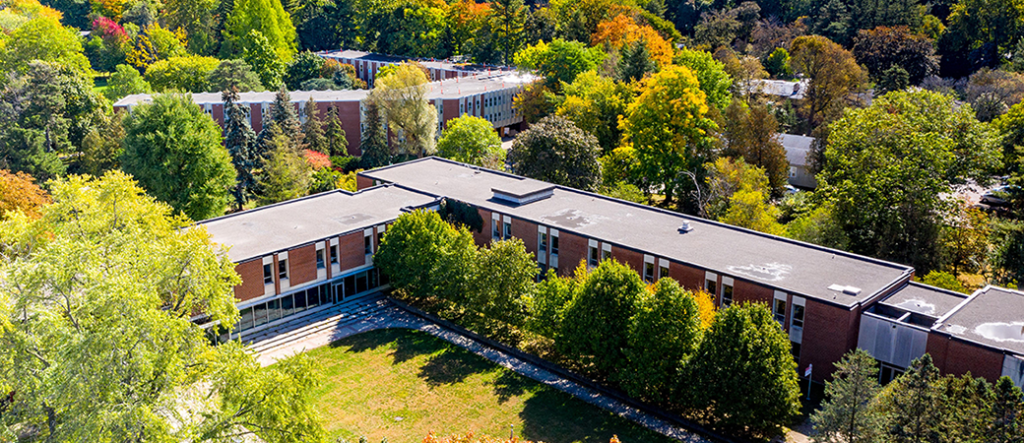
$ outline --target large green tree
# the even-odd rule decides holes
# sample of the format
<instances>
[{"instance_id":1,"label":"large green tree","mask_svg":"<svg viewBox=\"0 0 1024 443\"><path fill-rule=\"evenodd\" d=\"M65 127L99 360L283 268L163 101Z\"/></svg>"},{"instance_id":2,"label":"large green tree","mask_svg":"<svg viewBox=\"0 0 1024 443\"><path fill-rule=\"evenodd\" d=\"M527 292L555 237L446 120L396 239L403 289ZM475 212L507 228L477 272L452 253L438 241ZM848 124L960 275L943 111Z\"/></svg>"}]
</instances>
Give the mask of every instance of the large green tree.
<instances>
[{"instance_id":1,"label":"large green tree","mask_svg":"<svg viewBox=\"0 0 1024 443\"><path fill-rule=\"evenodd\" d=\"M760 304L744 304L732 306L718 313L710 328L705 334L687 372L688 378L681 389L691 401L697 415L712 423L716 427L736 434L764 438L780 435L784 427L799 413L800 405L796 365L791 354L789 338L766 307Z\"/></svg>"},{"instance_id":2,"label":"large green tree","mask_svg":"<svg viewBox=\"0 0 1024 443\"><path fill-rule=\"evenodd\" d=\"M621 368L626 358L624 350L628 344L630 321L636 311L637 301L646 289L638 274L630 267L614 260L604 260L586 277L579 289L565 307L556 346L560 353L568 357L584 371L599 377L608 377Z\"/></svg>"},{"instance_id":3,"label":"large green tree","mask_svg":"<svg viewBox=\"0 0 1024 443\"><path fill-rule=\"evenodd\" d=\"M898 378L890 388L890 392L882 406L887 410L888 419L884 429L886 440L894 443L939 442L939 429L943 419L943 404L946 396L939 383L939 371L934 365L930 355L926 354L913 362L905 374Z\"/></svg>"},{"instance_id":4,"label":"large green tree","mask_svg":"<svg viewBox=\"0 0 1024 443\"><path fill-rule=\"evenodd\" d=\"M457 118L450 120L437 143L437 152L439 156L462 162L498 169L503 167L506 153L502 148L500 138L490 122L482 118L469 115L464 115Z\"/></svg>"},{"instance_id":5,"label":"large green tree","mask_svg":"<svg viewBox=\"0 0 1024 443\"><path fill-rule=\"evenodd\" d=\"M223 214L229 200L229 189L235 185L235 174L228 151L222 145L221 127L194 104L190 95L167 94L155 96L151 104L139 105L125 121L126 134L121 164L124 171L133 175L150 194L193 219L201 220Z\"/></svg>"},{"instance_id":6,"label":"large green tree","mask_svg":"<svg viewBox=\"0 0 1024 443\"><path fill-rule=\"evenodd\" d=\"M426 99L429 88L427 84L429 80L421 66L417 64L403 64L397 66L392 73L378 78L369 97L384 115L391 131L395 136L404 139L404 143L398 143L402 154L410 156L431 155L435 150L435 136L438 124L438 109Z\"/></svg>"},{"instance_id":7,"label":"large green tree","mask_svg":"<svg viewBox=\"0 0 1024 443\"><path fill-rule=\"evenodd\" d=\"M848 111L844 117L832 124L825 155L826 167L818 177L822 194L835 203L835 212L850 240L849 248L854 252L913 265L923 272L933 269L939 264L942 257L938 240L943 219L955 208L941 195L950 191L950 185L972 178L983 181L1000 165L998 133L987 124L978 122L969 106L954 106L954 99L934 92L920 90L908 92L896 91L879 98L868 108Z\"/></svg>"},{"instance_id":8,"label":"large green tree","mask_svg":"<svg viewBox=\"0 0 1024 443\"><path fill-rule=\"evenodd\" d=\"M575 126L570 120L557 116L549 116L541 120L517 136L508 154L508 162L515 173L541 180L585 190L594 190L601 181L601 172L599 160L600 148L596 138Z\"/></svg>"},{"instance_id":9,"label":"large green tree","mask_svg":"<svg viewBox=\"0 0 1024 443\"><path fill-rule=\"evenodd\" d=\"M878 382L878 374L877 363L871 355L861 348L846 354L840 362L836 363L836 370L833 374L833 380L826 382L826 400L818 411L811 416L815 431L812 440L819 443L843 442L848 443L871 443L876 441L881 430L883 417L873 403L874 398L881 388Z\"/></svg>"},{"instance_id":10,"label":"large green tree","mask_svg":"<svg viewBox=\"0 0 1024 443\"><path fill-rule=\"evenodd\" d=\"M382 244L374 257L374 264L389 277L392 286L411 297L423 300L433 298L442 303L451 303L464 300L473 276L473 263L477 254L472 235L464 228L457 229L445 221L435 211L417 210L402 215L388 228Z\"/></svg>"},{"instance_id":11,"label":"large green tree","mask_svg":"<svg viewBox=\"0 0 1024 443\"><path fill-rule=\"evenodd\" d=\"M689 68L697 78L701 89L706 95L707 103L716 107L720 110L724 110L729 105L731 98L730 89L733 83L733 79L726 71L723 63L714 59L710 52L690 49L683 49L672 59L675 64Z\"/></svg>"},{"instance_id":12,"label":"large green tree","mask_svg":"<svg viewBox=\"0 0 1024 443\"><path fill-rule=\"evenodd\" d=\"M239 319L231 287L241 282L224 250L214 244L205 230L151 197L125 174L114 170L99 178L76 176L51 182L53 204L43 207L41 217L34 221L20 215L0 224L0 237L6 251L0 264L0 362L0 384L8 393L0 426L0 436L16 438L14 432L29 432L28 439L56 442L192 441L220 442L255 433L267 442L317 442L326 440L310 396L318 383L310 360L301 357L264 368L236 342L213 345L206 331L191 319L196 313L205 316L203 321L231 325Z\"/></svg>"},{"instance_id":13,"label":"large green tree","mask_svg":"<svg viewBox=\"0 0 1024 443\"><path fill-rule=\"evenodd\" d=\"M208 81L212 73L221 62L215 58L191 55L177 57L172 57L154 62L146 69L145 80L158 92L204 92L209 88Z\"/></svg>"},{"instance_id":14,"label":"large green tree","mask_svg":"<svg viewBox=\"0 0 1024 443\"><path fill-rule=\"evenodd\" d=\"M508 341L516 341L519 337L519 329L524 326L527 316L526 302L534 287L534 282L538 274L537 263L533 253L527 251L521 239L511 239L491 243L486 247L479 250L473 263L473 272L463 306L472 313L465 322L476 331Z\"/></svg>"},{"instance_id":15,"label":"large green tree","mask_svg":"<svg viewBox=\"0 0 1024 443\"><path fill-rule=\"evenodd\" d=\"M239 59L231 59L229 60L221 60L215 69L212 70L207 78L208 92L223 92L235 88L240 92L259 91L264 90L259 76L245 60Z\"/></svg>"},{"instance_id":16,"label":"large green tree","mask_svg":"<svg viewBox=\"0 0 1024 443\"><path fill-rule=\"evenodd\" d=\"M572 121L581 129L596 136L604 154L608 154L621 144L622 131L618 124L619 118L625 114L627 107L634 97L634 89L624 82L616 82L612 79L598 75L596 71L589 71L579 74L571 84L564 85L565 98L557 108L556 113Z\"/></svg>"},{"instance_id":17,"label":"large green tree","mask_svg":"<svg viewBox=\"0 0 1024 443\"><path fill-rule=\"evenodd\" d=\"M838 44L825 37L815 35L797 37L791 44L791 63L796 72L804 74L811 82L804 93L803 107L806 117L814 127L838 117L851 99L851 94L860 91L866 80L866 75L858 65L852 54Z\"/></svg>"},{"instance_id":18,"label":"large green tree","mask_svg":"<svg viewBox=\"0 0 1024 443\"><path fill-rule=\"evenodd\" d=\"M248 48L252 44L246 42L251 32L256 31L266 39L275 57L285 63L290 62L297 50L296 32L290 16L284 9L280 0L236 0L225 20L224 31L225 44L222 48L222 53L234 55L241 55L243 48ZM265 86L274 87L265 82Z\"/></svg>"},{"instance_id":19,"label":"large green tree","mask_svg":"<svg viewBox=\"0 0 1024 443\"><path fill-rule=\"evenodd\" d=\"M626 364L616 377L631 396L656 403L665 403L672 399L671 393L679 378L679 373L698 346L701 334L701 320L697 304L691 293L681 288L676 281L669 278L662 278L640 296L636 304L635 313L629 323L627 343L625 350Z\"/></svg>"},{"instance_id":20,"label":"large green tree","mask_svg":"<svg viewBox=\"0 0 1024 443\"><path fill-rule=\"evenodd\" d=\"M607 55L599 47L589 47L585 44L577 41L568 41L561 39L556 39L549 43L541 42L525 48L515 54L514 61L516 65L523 69L535 70L538 74L544 77L545 85L554 90L559 91L562 83L572 83L578 74L597 68Z\"/></svg>"},{"instance_id":21,"label":"large green tree","mask_svg":"<svg viewBox=\"0 0 1024 443\"><path fill-rule=\"evenodd\" d=\"M642 178L637 185L648 194L659 192L665 195L665 203L669 205L692 189L694 180L684 175L687 171L695 174L698 183L704 180L704 164L715 159L715 140L710 133L717 129L717 125L708 115L709 108L696 76L687 67L673 66L664 69L645 80L639 96L629 107L621 123L627 141L632 144L636 154L638 169Z\"/></svg>"}]
</instances>

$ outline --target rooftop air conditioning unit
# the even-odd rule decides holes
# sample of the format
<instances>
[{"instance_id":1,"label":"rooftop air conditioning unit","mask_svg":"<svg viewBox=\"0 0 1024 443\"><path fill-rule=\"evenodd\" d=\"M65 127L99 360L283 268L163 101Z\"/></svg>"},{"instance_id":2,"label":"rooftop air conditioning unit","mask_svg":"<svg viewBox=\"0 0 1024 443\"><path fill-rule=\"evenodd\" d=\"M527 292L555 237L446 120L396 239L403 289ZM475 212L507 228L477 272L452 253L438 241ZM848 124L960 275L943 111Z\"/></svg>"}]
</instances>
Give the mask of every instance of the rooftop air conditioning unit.
<instances>
[{"instance_id":1,"label":"rooftop air conditioning unit","mask_svg":"<svg viewBox=\"0 0 1024 443\"><path fill-rule=\"evenodd\" d=\"M679 232L682 233L690 232L693 228L688 220L684 220L682 223L681 227L679 228Z\"/></svg>"}]
</instances>

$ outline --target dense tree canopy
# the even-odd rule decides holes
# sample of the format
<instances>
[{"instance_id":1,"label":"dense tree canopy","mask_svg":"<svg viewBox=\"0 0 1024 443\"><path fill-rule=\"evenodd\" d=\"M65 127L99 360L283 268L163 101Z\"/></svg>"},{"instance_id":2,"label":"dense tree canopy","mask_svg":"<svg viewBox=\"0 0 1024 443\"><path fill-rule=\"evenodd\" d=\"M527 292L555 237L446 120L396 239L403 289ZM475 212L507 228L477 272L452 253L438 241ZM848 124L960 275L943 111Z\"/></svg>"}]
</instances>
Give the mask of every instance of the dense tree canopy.
<instances>
[{"instance_id":1,"label":"dense tree canopy","mask_svg":"<svg viewBox=\"0 0 1024 443\"><path fill-rule=\"evenodd\" d=\"M0 384L11 392L0 426L8 437L15 428L28 431L33 438L59 442L88 441L224 441L231 435L255 432L268 442L326 441L309 396L318 383L310 361L301 357L263 369L236 341L215 345L191 317L198 312L223 325L232 325L239 319L231 287L241 282L225 252L214 245L203 228L191 227L191 221L150 197L124 173L111 172L100 178L72 177L51 182L53 204L44 207L37 221L20 217L0 223L0 236L6 252L0 266L0 310L4 326L0 331L5 364L0 366ZM168 410L181 410L202 407L202 414L167 414Z\"/></svg>"},{"instance_id":2,"label":"dense tree canopy","mask_svg":"<svg viewBox=\"0 0 1024 443\"><path fill-rule=\"evenodd\" d=\"M250 47L249 36L252 31L256 31L266 39L276 58L286 62L290 61L297 50L296 33L295 28L289 15L284 9L280 0L238 0L234 2L230 14L225 18L224 33L227 53L236 56L241 55L243 49Z\"/></svg>"},{"instance_id":3,"label":"dense tree canopy","mask_svg":"<svg viewBox=\"0 0 1024 443\"><path fill-rule=\"evenodd\" d=\"M938 237L943 218L951 209L949 203L940 197L952 184L971 178L982 180L1000 165L998 134L989 125L978 122L968 106L953 107L953 98L929 91L892 92L875 100L871 107L851 111L832 124L826 152L826 166L819 177L823 190L836 204L837 214L851 240L850 247L852 251L914 265L921 271L933 269L940 259Z\"/></svg>"},{"instance_id":4,"label":"dense tree canopy","mask_svg":"<svg viewBox=\"0 0 1024 443\"><path fill-rule=\"evenodd\" d=\"M125 122L126 132L122 161L123 169L134 176L148 193L196 221L224 214L229 200L228 190L235 185L235 174L228 151L222 145L221 128L195 104L189 95L156 95L152 103L136 107Z\"/></svg>"},{"instance_id":5,"label":"dense tree canopy","mask_svg":"<svg viewBox=\"0 0 1024 443\"><path fill-rule=\"evenodd\" d=\"M594 190L601 181L601 171L599 162L600 150L597 140L594 136L580 129L567 119L555 115L542 119L518 136L508 154L508 162L515 173L541 180L585 190Z\"/></svg>"},{"instance_id":6,"label":"dense tree canopy","mask_svg":"<svg viewBox=\"0 0 1024 443\"><path fill-rule=\"evenodd\" d=\"M501 145L501 139L490 122L482 118L468 115L463 116L450 120L437 143L437 152L439 156L462 162L499 169L504 165L506 153Z\"/></svg>"}]
</instances>

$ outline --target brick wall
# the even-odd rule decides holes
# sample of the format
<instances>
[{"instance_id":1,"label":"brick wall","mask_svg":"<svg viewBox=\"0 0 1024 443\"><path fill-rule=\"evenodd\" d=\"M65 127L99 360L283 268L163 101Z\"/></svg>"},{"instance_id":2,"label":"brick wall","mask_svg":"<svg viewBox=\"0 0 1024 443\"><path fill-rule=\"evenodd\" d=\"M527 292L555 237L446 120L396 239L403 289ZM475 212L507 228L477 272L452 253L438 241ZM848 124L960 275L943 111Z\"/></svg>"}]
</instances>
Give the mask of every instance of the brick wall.
<instances>
[{"instance_id":1,"label":"brick wall","mask_svg":"<svg viewBox=\"0 0 1024 443\"><path fill-rule=\"evenodd\" d=\"M994 383L1001 376L1004 357L1002 353L959 340L944 334L929 333L926 350L932 357L936 366L945 374L961 375L969 372L976 377L982 377Z\"/></svg>"},{"instance_id":2,"label":"brick wall","mask_svg":"<svg viewBox=\"0 0 1024 443\"><path fill-rule=\"evenodd\" d=\"M212 109L211 116L217 123L223 127L225 122L224 104L218 103L212 105Z\"/></svg>"},{"instance_id":3,"label":"brick wall","mask_svg":"<svg viewBox=\"0 0 1024 443\"><path fill-rule=\"evenodd\" d=\"M538 236L538 225L534 223L519 219L512 219L512 231L513 237L517 238L523 241L526 250L534 255L536 261Z\"/></svg>"},{"instance_id":4,"label":"brick wall","mask_svg":"<svg viewBox=\"0 0 1024 443\"><path fill-rule=\"evenodd\" d=\"M579 263L587 258L588 239L583 237L566 232L560 230L559 235L559 253L558 258L559 270L559 274L565 276L572 276Z\"/></svg>"},{"instance_id":5,"label":"brick wall","mask_svg":"<svg viewBox=\"0 0 1024 443\"><path fill-rule=\"evenodd\" d=\"M296 287L315 280L317 275L316 269L315 244L310 244L289 250L288 254L289 262L289 286Z\"/></svg>"},{"instance_id":6,"label":"brick wall","mask_svg":"<svg viewBox=\"0 0 1024 443\"><path fill-rule=\"evenodd\" d=\"M616 245L612 245L612 257L617 260L629 266L642 277L643 275L643 254L639 252L632 250L620 247ZM601 246L599 243L599 249Z\"/></svg>"},{"instance_id":7,"label":"brick wall","mask_svg":"<svg viewBox=\"0 0 1024 443\"><path fill-rule=\"evenodd\" d=\"M834 369L833 363L839 361L844 354L855 347L857 338L854 321L859 315L857 311L818 302L809 298L806 300L804 328L802 337L801 354L799 364L800 372L809 364L814 364L813 379L819 382L825 381Z\"/></svg>"},{"instance_id":8,"label":"brick wall","mask_svg":"<svg viewBox=\"0 0 1024 443\"><path fill-rule=\"evenodd\" d=\"M251 103L250 105L251 126L254 131L258 134L262 129L262 105L258 103Z\"/></svg>"},{"instance_id":9,"label":"brick wall","mask_svg":"<svg viewBox=\"0 0 1024 443\"><path fill-rule=\"evenodd\" d=\"M339 238L339 250L341 269L342 273L350 269L366 265L364 245L363 230L344 235Z\"/></svg>"},{"instance_id":10,"label":"brick wall","mask_svg":"<svg viewBox=\"0 0 1024 443\"><path fill-rule=\"evenodd\" d=\"M348 143L347 147L349 155L358 156L363 155L360 146L361 137L360 130L360 102L356 101L345 101L343 102L332 102L331 104L337 107L339 119L346 134L346 139Z\"/></svg>"},{"instance_id":11,"label":"brick wall","mask_svg":"<svg viewBox=\"0 0 1024 443\"><path fill-rule=\"evenodd\" d=\"M443 127L446 128L448 127L448 122L453 119L459 117L459 99L447 99L442 101L443 107L442 118L444 123Z\"/></svg>"},{"instance_id":12,"label":"brick wall","mask_svg":"<svg viewBox=\"0 0 1024 443\"><path fill-rule=\"evenodd\" d=\"M492 218L491 211L477 208L477 210L483 221L481 231L479 232L475 231L471 231L471 233L477 246L486 246L492 239L491 232Z\"/></svg>"},{"instance_id":13,"label":"brick wall","mask_svg":"<svg viewBox=\"0 0 1024 443\"><path fill-rule=\"evenodd\" d=\"M694 290L703 288L703 284L705 272L702 270L678 263L674 262L670 262L669 272L669 276L674 279L684 288Z\"/></svg>"},{"instance_id":14,"label":"brick wall","mask_svg":"<svg viewBox=\"0 0 1024 443\"><path fill-rule=\"evenodd\" d=\"M367 177L358 174L356 179L357 185L357 190L361 190L369 188L373 186L373 180Z\"/></svg>"},{"instance_id":15,"label":"brick wall","mask_svg":"<svg viewBox=\"0 0 1024 443\"><path fill-rule=\"evenodd\" d=\"M734 278L733 295L734 303L747 302L763 303L768 304L769 309L774 298L774 289L744 280Z\"/></svg>"},{"instance_id":16,"label":"brick wall","mask_svg":"<svg viewBox=\"0 0 1024 443\"><path fill-rule=\"evenodd\" d=\"M235 296L238 301L244 301L260 297L264 295L263 271L262 266L262 258L256 259L240 263L235 266L235 269L242 279L242 283L234 287Z\"/></svg>"}]
</instances>

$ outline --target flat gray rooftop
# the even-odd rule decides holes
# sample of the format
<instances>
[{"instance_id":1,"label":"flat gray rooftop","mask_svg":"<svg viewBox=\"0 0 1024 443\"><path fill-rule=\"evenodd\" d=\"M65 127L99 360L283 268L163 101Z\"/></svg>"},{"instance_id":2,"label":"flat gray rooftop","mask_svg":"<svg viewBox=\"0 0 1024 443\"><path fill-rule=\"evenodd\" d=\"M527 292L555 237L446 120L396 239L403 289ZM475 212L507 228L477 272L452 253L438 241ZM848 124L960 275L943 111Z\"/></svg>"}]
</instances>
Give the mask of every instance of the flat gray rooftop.
<instances>
[{"instance_id":1,"label":"flat gray rooftop","mask_svg":"<svg viewBox=\"0 0 1024 443\"><path fill-rule=\"evenodd\" d=\"M989 286L976 292L962 305L936 326L940 330L962 339L1024 355L1024 292Z\"/></svg>"},{"instance_id":2,"label":"flat gray rooftop","mask_svg":"<svg viewBox=\"0 0 1024 443\"><path fill-rule=\"evenodd\" d=\"M720 273L737 277L844 306L850 306L863 301L890 285L907 278L911 268L738 228L697 218L558 186L551 197L518 206L511 206L493 198L492 189L535 187L537 181L432 157L361 173L365 176L402 185L441 197L450 197L487 209L511 215L591 238L602 240ZM862 289L858 295L850 295L828 288L832 285L850 286ZM678 231L683 221L689 221L693 229L685 234Z\"/></svg>"},{"instance_id":3,"label":"flat gray rooftop","mask_svg":"<svg viewBox=\"0 0 1024 443\"><path fill-rule=\"evenodd\" d=\"M778 134L779 140L786 152L787 159L791 166L807 166L807 155L815 138L806 136L787 134Z\"/></svg>"},{"instance_id":4,"label":"flat gray rooftop","mask_svg":"<svg viewBox=\"0 0 1024 443\"><path fill-rule=\"evenodd\" d=\"M907 286L885 299L881 303L892 307L933 317L938 318L943 316L955 308L967 298L966 294L950 291L916 282L911 282Z\"/></svg>"},{"instance_id":5,"label":"flat gray rooftop","mask_svg":"<svg viewBox=\"0 0 1024 443\"><path fill-rule=\"evenodd\" d=\"M336 235L384 223L397 218L404 208L423 206L435 201L433 197L396 186L380 186L353 193L337 190L199 222L211 235L213 241L229 248L229 258L236 263Z\"/></svg>"},{"instance_id":6,"label":"flat gray rooftop","mask_svg":"<svg viewBox=\"0 0 1024 443\"><path fill-rule=\"evenodd\" d=\"M331 51L318 52L322 57L335 58L344 58L365 61L391 63L403 63L409 61L415 61L428 68L443 69L459 71L468 71L475 72L493 70L509 70L512 68L468 63L458 63L453 61L422 58L393 56L354 50L337 50Z\"/></svg>"},{"instance_id":7,"label":"flat gray rooftop","mask_svg":"<svg viewBox=\"0 0 1024 443\"><path fill-rule=\"evenodd\" d=\"M490 75L476 75L428 83L427 99L454 99L482 93L521 87L525 83L532 82L536 78L529 74L505 73ZM367 98L371 90L296 91L289 92L292 103L304 103L312 98L316 101L361 101ZM275 99L276 91L263 91L261 92L247 92L239 93L239 103L272 103ZM152 94L133 94L118 100L113 106L131 106L152 102ZM191 93L193 102L199 105L223 103L222 94L218 93Z\"/></svg>"}]
</instances>

